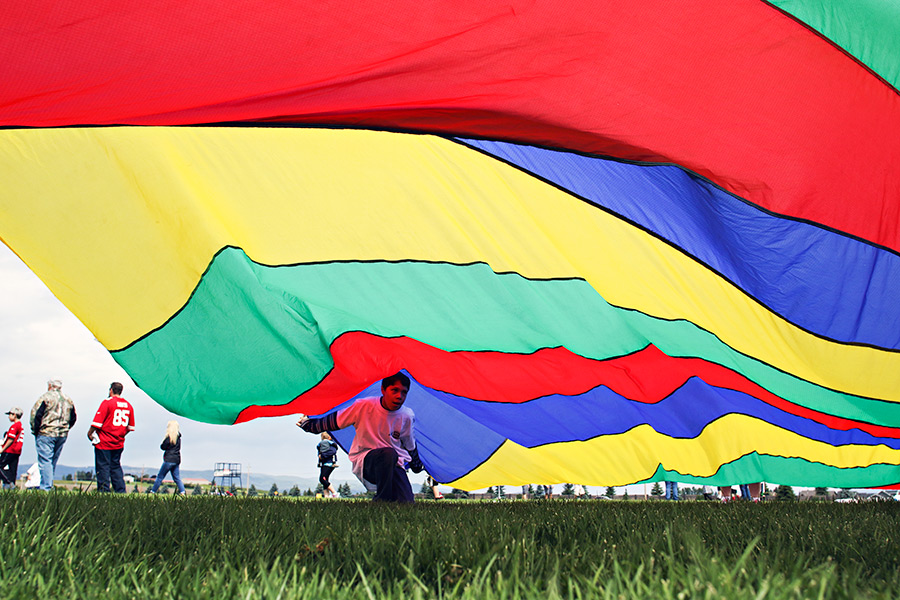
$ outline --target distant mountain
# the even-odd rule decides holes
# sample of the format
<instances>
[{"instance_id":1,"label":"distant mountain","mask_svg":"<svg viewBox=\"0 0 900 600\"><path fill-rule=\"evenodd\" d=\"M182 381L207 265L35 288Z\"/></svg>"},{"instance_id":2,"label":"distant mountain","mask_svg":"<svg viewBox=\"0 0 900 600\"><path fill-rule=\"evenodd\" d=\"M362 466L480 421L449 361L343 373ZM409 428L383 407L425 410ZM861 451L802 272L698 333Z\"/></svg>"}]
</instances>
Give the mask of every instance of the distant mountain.
<instances>
[{"instance_id":1,"label":"distant mountain","mask_svg":"<svg viewBox=\"0 0 900 600\"><path fill-rule=\"evenodd\" d=\"M314 477L307 477L276 475L260 473L249 473L249 484L247 483L248 475L244 472L241 479L244 486L253 485L260 491L268 491L274 482L280 491L287 491L296 484L301 491L314 490L318 484L318 479ZM69 466L58 464L56 470L56 479L62 479L69 475L75 475L77 471L93 471L95 466ZM193 470L181 469L180 473L183 478L200 478L212 481L214 472L212 469L204 470ZM354 493L360 493L366 491L357 479L342 479L332 478L331 482L335 488L347 482ZM128 474L140 477L143 470L139 467L123 465L123 471ZM146 476L156 475L156 470L149 470L144 468L142 473ZM18 474L22 475L29 465L20 465ZM167 476L167 480L171 480L171 476Z\"/></svg>"}]
</instances>

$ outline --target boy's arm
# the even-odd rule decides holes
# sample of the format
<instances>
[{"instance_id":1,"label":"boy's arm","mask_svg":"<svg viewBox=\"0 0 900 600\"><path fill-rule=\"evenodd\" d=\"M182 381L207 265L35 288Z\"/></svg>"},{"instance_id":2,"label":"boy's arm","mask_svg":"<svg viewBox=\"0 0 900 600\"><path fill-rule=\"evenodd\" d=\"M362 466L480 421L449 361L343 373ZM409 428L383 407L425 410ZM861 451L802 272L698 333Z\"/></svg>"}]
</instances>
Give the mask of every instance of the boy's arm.
<instances>
[{"instance_id":1,"label":"boy's arm","mask_svg":"<svg viewBox=\"0 0 900 600\"><path fill-rule=\"evenodd\" d=\"M135 430L135 419L133 406L129 404L129 421L124 435L128 434Z\"/></svg>"},{"instance_id":2,"label":"boy's arm","mask_svg":"<svg viewBox=\"0 0 900 600\"><path fill-rule=\"evenodd\" d=\"M409 467L415 474L420 472L425 468L419 456L417 448L415 447L408 451L411 458L409 463Z\"/></svg>"},{"instance_id":3,"label":"boy's arm","mask_svg":"<svg viewBox=\"0 0 900 600\"><path fill-rule=\"evenodd\" d=\"M414 427L415 419L413 416L409 421L404 428L404 434L401 440L401 445L409 452L410 456L409 468L415 473L421 472L424 468L424 466L419 455L414 434Z\"/></svg>"},{"instance_id":4,"label":"boy's arm","mask_svg":"<svg viewBox=\"0 0 900 600\"><path fill-rule=\"evenodd\" d=\"M331 431L339 429L337 421L337 413L331 413L319 418L311 418L301 413L300 418L296 424L300 428L309 433L318 434L327 431Z\"/></svg>"},{"instance_id":5,"label":"boy's arm","mask_svg":"<svg viewBox=\"0 0 900 600\"><path fill-rule=\"evenodd\" d=\"M102 429L102 426L105 420L107 407L107 403L105 401L100 404L87 433L87 438L94 444L94 437L96 432Z\"/></svg>"}]
</instances>

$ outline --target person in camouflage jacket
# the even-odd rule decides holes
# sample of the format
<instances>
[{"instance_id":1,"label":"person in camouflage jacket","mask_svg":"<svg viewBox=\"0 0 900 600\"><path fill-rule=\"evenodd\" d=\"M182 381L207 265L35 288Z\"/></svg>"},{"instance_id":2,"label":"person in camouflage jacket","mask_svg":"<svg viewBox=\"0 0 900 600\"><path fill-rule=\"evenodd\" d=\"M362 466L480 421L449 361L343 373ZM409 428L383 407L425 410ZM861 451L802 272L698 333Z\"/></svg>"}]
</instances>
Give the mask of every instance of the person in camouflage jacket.
<instances>
[{"instance_id":1,"label":"person in camouflage jacket","mask_svg":"<svg viewBox=\"0 0 900 600\"><path fill-rule=\"evenodd\" d=\"M35 442L41 479L40 490L52 490L56 466L63 446L67 438L70 429L75 423L77 417L74 404L70 398L61 392L62 382L57 379L51 379L48 383L48 389L36 402L30 413L30 421L32 432L35 436Z\"/></svg>"}]
</instances>

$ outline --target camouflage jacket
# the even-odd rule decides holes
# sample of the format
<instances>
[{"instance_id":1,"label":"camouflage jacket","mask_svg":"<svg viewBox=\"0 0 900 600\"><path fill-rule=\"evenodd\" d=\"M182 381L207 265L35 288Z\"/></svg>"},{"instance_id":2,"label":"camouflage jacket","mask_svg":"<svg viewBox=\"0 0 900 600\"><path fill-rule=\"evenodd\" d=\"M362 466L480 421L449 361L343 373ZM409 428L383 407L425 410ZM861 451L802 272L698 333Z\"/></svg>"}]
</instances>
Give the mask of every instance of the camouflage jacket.
<instances>
[{"instance_id":1,"label":"camouflage jacket","mask_svg":"<svg viewBox=\"0 0 900 600\"><path fill-rule=\"evenodd\" d=\"M76 414L74 404L70 398L58 390L50 390L43 394L35 404L30 413L30 421L32 432L36 435L52 437L65 437L76 420Z\"/></svg>"}]
</instances>

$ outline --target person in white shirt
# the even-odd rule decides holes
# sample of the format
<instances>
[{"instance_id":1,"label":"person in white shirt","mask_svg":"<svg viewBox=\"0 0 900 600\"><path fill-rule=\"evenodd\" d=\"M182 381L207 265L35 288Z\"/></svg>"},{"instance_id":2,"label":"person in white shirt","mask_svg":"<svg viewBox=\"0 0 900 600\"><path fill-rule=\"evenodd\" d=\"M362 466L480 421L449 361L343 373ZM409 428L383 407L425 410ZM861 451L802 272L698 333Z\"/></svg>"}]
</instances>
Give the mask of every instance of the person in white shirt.
<instances>
[{"instance_id":1,"label":"person in white shirt","mask_svg":"<svg viewBox=\"0 0 900 600\"><path fill-rule=\"evenodd\" d=\"M350 407L313 419L301 414L296 425L307 432L316 434L354 426L356 433L349 452L349 458L353 466L352 471L368 489L375 491L374 501L414 502L414 496L405 470L407 466L415 473L421 472L424 467L419 457L415 440L415 415L409 407L403 406L410 387L410 379L402 372L383 379L381 386L381 396L357 399Z\"/></svg>"}]
</instances>

